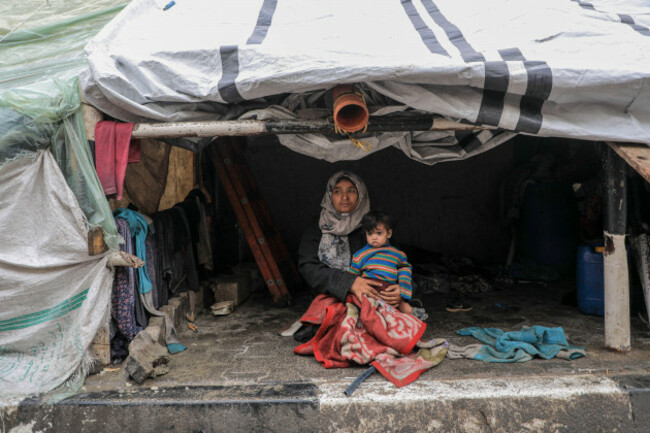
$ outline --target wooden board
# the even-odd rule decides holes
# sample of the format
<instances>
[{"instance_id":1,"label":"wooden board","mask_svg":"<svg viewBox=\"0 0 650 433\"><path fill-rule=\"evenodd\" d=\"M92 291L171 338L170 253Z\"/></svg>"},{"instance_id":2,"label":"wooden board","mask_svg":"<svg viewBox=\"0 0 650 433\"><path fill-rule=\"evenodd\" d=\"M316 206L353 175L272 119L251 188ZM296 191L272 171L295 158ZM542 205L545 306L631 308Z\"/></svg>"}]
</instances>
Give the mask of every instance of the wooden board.
<instances>
[{"instance_id":1,"label":"wooden board","mask_svg":"<svg viewBox=\"0 0 650 433\"><path fill-rule=\"evenodd\" d=\"M650 181L650 147L644 144L622 143L607 142L608 147L609 146L649 183Z\"/></svg>"}]
</instances>

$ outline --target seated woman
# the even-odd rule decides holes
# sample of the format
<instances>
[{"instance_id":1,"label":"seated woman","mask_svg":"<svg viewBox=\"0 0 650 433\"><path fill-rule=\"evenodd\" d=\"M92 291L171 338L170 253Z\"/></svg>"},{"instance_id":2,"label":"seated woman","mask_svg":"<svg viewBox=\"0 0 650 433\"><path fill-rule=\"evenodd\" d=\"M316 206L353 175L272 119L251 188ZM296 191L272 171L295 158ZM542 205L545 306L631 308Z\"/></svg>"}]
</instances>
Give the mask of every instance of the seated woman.
<instances>
[{"instance_id":1,"label":"seated woman","mask_svg":"<svg viewBox=\"0 0 650 433\"><path fill-rule=\"evenodd\" d=\"M361 227L361 220L370 209L370 201L366 187L361 178L348 171L339 171L329 178L325 194L321 202L321 212L318 222L304 231L299 250L298 264L300 272L309 286L317 293L328 294L345 303L348 293L354 294L361 302L363 295L376 299L380 298L390 305L397 307L401 301L399 284L392 285L380 293L375 288L382 286L379 282L357 276L349 272L353 252L357 251L366 244L365 235Z\"/></svg>"},{"instance_id":2,"label":"seated woman","mask_svg":"<svg viewBox=\"0 0 650 433\"><path fill-rule=\"evenodd\" d=\"M360 227L362 218L371 209L365 184L358 176L346 171L336 173L330 178L322 201L319 221L304 232L299 251L299 269L305 280L318 294L300 320L303 326L293 337L302 343L293 352L300 355L313 355L325 368L346 367L354 364L363 365L369 364L397 386L403 386L415 380L425 371L441 362L447 351L446 340L437 339L426 342L420 341L427 325L412 315L400 313L397 308L401 302L400 284L394 284L379 292L383 282L368 279L349 272L353 253L366 245L365 235Z\"/></svg>"}]
</instances>

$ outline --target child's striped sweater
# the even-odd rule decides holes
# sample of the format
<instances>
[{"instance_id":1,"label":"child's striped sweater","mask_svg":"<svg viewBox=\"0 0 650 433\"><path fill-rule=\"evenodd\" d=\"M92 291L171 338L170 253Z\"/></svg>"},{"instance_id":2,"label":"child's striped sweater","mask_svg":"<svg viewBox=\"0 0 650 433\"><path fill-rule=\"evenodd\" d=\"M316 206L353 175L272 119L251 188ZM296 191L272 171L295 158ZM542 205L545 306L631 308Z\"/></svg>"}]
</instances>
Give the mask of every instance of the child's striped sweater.
<instances>
[{"instance_id":1,"label":"child's striped sweater","mask_svg":"<svg viewBox=\"0 0 650 433\"><path fill-rule=\"evenodd\" d=\"M412 293L412 267L408 262L407 256L401 251L388 244L378 248L374 248L367 244L365 247L356 252L353 256L350 268L350 272L356 275L376 279L393 283L399 283L402 298L407 299L411 299Z\"/></svg>"}]
</instances>

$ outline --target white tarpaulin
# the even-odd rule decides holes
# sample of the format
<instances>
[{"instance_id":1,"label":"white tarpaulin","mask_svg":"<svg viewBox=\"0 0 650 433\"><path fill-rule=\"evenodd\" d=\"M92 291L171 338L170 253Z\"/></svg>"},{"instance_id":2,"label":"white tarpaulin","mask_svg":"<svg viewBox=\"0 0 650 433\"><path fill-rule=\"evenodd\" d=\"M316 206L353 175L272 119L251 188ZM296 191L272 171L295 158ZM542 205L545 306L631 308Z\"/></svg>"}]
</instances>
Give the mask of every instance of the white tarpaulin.
<instances>
[{"instance_id":1,"label":"white tarpaulin","mask_svg":"<svg viewBox=\"0 0 650 433\"><path fill-rule=\"evenodd\" d=\"M0 170L0 306L0 406L34 394L41 394L57 388L74 375L76 379L65 389L73 394L83 383L84 375L78 371L83 356L93 339L108 309L112 284L112 272L106 267L108 256L89 256L85 217L51 153L47 151L40 152L5 164Z\"/></svg>"},{"instance_id":2,"label":"white tarpaulin","mask_svg":"<svg viewBox=\"0 0 650 433\"><path fill-rule=\"evenodd\" d=\"M295 0L178 0L172 8L162 10L167 1L134 0L85 47L89 65L81 80L89 102L116 118L131 121L176 121L233 118L253 109L277 103L274 94L307 94L343 83L362 83L364 88L390 98L392 105L403 104L414 109L525 134L583 139L650 142L650 7L644 1L508 0L483 1L433 0L341 0L319 1ZM395 144L416 159L427 160L426 144L454 147L462 141L457 137L415 137L402 134L402 141ZM484 134L469 151L491 144L492 134ZM467 149L463 146L453 151L460 158Z\"/></svg>"}]
</instances>

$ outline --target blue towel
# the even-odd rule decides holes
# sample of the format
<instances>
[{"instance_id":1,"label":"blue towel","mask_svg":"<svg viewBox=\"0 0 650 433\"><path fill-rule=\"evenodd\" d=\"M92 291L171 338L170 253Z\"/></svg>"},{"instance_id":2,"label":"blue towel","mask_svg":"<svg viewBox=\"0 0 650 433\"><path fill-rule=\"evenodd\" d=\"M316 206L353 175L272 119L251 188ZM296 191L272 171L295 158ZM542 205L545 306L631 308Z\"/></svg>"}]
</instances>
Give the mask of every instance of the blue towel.
<instances>
[{"instance_id":1,"label":"blue towel","mask_svg":"<svg viewBox=\"0 0 650 433\"><path fill-rule=\"evenodd\" d=\"M525 362L536 356L546 359L551 359L557 356L564 359L571 360L585 356L584 348L570 345L567 341L562 327L550 328L539 326L531 327L523 327L520 331L506 332L496 328L486 328L472 327L459 330L457 334L471 336L486 344L482 345L475 344L468 346L455 346L451 348L449 357L456 358L467 358L490 362Z\"/></svg>"},{"instance_id":2,"label":"blue towel","mask_svg":"<svg viewBox=\"0 0 650 433\"><path fill-rule=\"evenodd\" d=\"M148 226L146 220L137 212L124 208L119 208L114 211L114 218L124 218L129 225L132 235L135 239L135 248L136 256L144 261L145 265L137 269L138 274L139 292L143 294L147 293L152 290L152 284L149 278L146 268L146 250L145 241L147 236Z\"/></svg>"}]
</instances>

